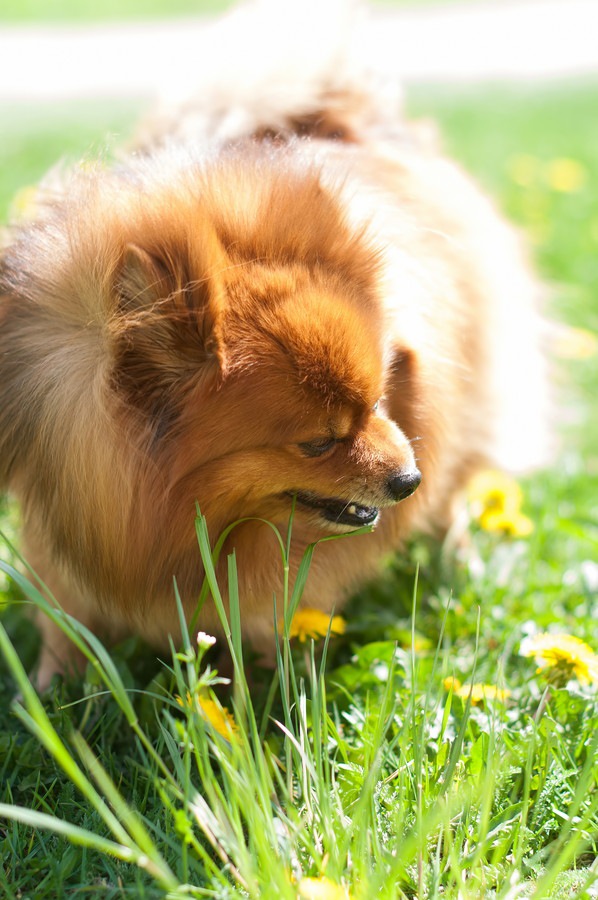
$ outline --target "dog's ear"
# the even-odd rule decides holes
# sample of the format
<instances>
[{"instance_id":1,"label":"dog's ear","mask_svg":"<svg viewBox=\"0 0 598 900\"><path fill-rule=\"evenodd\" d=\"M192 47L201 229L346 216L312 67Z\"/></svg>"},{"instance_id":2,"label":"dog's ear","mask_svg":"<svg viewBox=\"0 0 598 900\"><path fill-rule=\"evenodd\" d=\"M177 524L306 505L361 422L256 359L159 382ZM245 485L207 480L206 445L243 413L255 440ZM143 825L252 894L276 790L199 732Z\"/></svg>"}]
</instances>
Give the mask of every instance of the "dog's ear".
<instances>
[{"instance_id":1,"label":"dog's ear","mask_svg":"<svg viewBox=\"0 0 598 900\"><path fill-rule=\"evenodd\" d=\"M140 311L160 298L168 295L172 288L172 280L165 264L157 257L136 244L128 244L125 248L121 267L118 274L117 287L121 311L126 312Z\"/></svg>"},{"instance_id":2,"label":"dog's ear","mask_svg":"<svg viewBox=\"0 0 598 900\"><path fill-rule=\"evenodd\" d=\"M114 382L131 402L152 412L169 404L174 387L209 371L223 376L226 369L226 355L223 337L223 321L226 293L224 274L228 264L221 245L195 250L189 241L170 244L156 242L148 249L132 242L125 247L115 281L116 307L112 325L114 364Z\"/></svg>"},{"instance_id":3,"label":"dog's ear","mask_svg":"<svg viewBox=\"0 0 598 900\"><path fill-rule=\"evenodd\" d=\"M171 334L178 331L178 341L199 352L203 359L211 356L216 358L223 368L225 359L222 337L222 321L226 289L223 274L228 266L227 256L215 237L208 250L202 242L199 254L190 243L174 249L164 246L147 250L136 244L127 244L117 281L119 312L124 318L124 325L138 326L151 321L155 338L159 340L164 329Z\"/></svg>"},{"instance_id":4,"label":"dog's ear","mask_svg":"<svg viewBox=\"0 0 598 900\"><path fill-rule=\"evenodd\" d=\"M395 421L410 440L418 438L421 427L422 410L421 406L420 373L418 369L417 356L413 350L404 346L397 346L393 348L387 371L385 390L386 398L386 406L389 417Z\"/></svg>"}]
</instances>

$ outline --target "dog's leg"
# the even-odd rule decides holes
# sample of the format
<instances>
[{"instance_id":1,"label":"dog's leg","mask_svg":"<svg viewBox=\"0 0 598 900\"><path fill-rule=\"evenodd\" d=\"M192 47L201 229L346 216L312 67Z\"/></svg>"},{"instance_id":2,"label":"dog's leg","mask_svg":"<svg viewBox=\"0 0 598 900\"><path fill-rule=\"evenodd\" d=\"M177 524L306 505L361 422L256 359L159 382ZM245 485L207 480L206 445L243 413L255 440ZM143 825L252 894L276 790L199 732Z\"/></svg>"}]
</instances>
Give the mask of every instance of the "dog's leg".
<instances>
[{"instance_id":1,"label":"dog's leg","mask_svg":"<svg viewBox=\"0 0 598 900\"><path fill-rule=\"evenodd\" d=\"M106 618L94 610L83 594L59 569L52 559L46 547L38 540L28 534L25 544L24 557L32 572L30 579L50 601L55 600L65 612L71 615L96 634L116 637L120 629L112 624L107 625ZM42 643L35 678L36 685L41 692L48 688L54 675L83 671L85 663L85 657L58 625L40 611L34 618L41 633ZM44 587L40 587L40 581Z\"/></svg>"}]
</instances>

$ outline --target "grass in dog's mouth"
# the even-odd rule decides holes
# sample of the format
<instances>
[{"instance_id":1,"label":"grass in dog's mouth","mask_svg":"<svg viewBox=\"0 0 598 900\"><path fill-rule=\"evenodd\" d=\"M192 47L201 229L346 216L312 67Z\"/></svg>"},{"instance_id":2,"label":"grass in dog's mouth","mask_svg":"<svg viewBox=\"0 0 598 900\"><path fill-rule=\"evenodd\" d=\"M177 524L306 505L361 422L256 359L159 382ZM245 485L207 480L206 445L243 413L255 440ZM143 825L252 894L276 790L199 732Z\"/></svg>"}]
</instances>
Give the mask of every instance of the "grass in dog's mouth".
<instances>
[{"instance_id":1,"label":"grass in dog's mouth","mask_svg":"<svg viewBox=\"0 0 598 900\"><path fill-rule=\"evenodd\" d=\"M290 495L295 497L298 505L317 511L326 520L335 524L356 527L374 524L379 516L379 508L366 506L339 498L322 497L313 493L300 491Z\"/></svg>"}]
</instances>

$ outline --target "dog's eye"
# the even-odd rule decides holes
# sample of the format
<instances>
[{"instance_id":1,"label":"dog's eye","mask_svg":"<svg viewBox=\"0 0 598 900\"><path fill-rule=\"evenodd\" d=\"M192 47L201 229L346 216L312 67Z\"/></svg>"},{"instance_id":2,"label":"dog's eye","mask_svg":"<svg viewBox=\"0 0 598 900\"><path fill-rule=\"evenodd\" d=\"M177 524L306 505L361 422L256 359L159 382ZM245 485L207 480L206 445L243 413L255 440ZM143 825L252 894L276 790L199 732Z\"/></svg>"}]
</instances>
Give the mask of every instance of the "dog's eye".
<instances>
[{"instance_id":1,"label":"dog's eye","mask_svg":"<svg viewBox=\"0 0 598 900\"><path fill-rule=\"evenodd\" d=\"M336 443L336 440L332 438L325 438L302 443L299 444L300 449L306 456L313 457L317 457L322 455L334 447Z\"/></svg>"},{"instance_id":2,"label":"dog's eye","mask_svg":"<svg viewBox=\"0 0 598 900\"><path fill-rule=\"evenodd\" d=\"M372 408L372 412L376 413L378 410L380 404L380 400L379 400L375 402Z\"/></svg>"}]
</instances>

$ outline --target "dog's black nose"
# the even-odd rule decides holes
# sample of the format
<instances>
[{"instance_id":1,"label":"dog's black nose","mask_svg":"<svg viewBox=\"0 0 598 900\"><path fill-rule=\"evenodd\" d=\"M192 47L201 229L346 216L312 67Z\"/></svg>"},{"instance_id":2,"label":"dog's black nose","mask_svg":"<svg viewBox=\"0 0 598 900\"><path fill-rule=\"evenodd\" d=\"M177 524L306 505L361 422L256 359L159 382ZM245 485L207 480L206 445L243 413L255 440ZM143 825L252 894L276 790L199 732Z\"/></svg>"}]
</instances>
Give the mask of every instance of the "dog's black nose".
<instances>
[{"instance_id":1,"label":"dog's black nose","mask_svg":"<svg viewBox=\"0 0 598 900\"><path fill-rule=\"evenodd\" d=\"M389 478L387 483L390 494L395 501L399 501L404 499L411 495L418 487L422 478L420 471L417 468L409 471L400 471L394 474Z\"/></svg>"}]
</instances>

